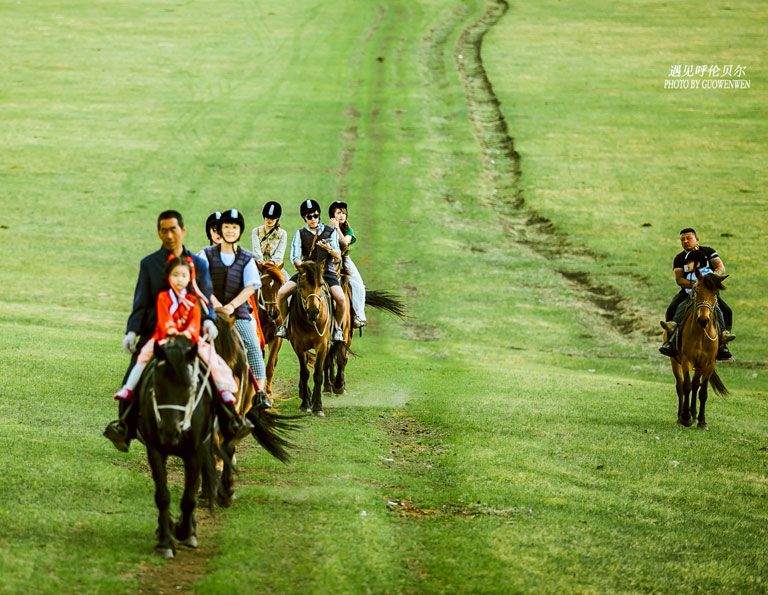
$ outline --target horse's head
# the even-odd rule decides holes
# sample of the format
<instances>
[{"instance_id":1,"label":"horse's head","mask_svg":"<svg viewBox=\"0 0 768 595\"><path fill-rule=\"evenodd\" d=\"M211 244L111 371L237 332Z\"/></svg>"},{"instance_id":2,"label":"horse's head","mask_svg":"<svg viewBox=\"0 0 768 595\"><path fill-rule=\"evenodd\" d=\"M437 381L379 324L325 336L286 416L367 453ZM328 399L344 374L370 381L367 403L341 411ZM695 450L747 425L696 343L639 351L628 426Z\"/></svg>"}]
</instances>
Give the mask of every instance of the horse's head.
<instances>
[{"instance_id":1,"label":"horse's head","mask_svg":"<svg viewBox=\"0 0 768 595\"><path fill-rule=\"evenodd\" d=\"M315 261L306 261L297 267L299 274L297 294L306 313L308 319L312 322L317 321L323 301L322 296L322 272L320 267Z\"/></svg>"},{"instance_id":2,"label":"horse's head","mask_svg":"<svg viewBox=\"0 0 768 595\"><path fill-rule=\"evenodd\" d=\"M284 283L284 279L279 267L273 263L266 261L259 264L259 270L261 274L261 286L258 300L260 308L264 309L270 319L274 321L278 319L280 315L279 309L277 305L277 292Z\"/></svg>"},{"instance_id":3,"label":"horse's head","mask_svg":"<svg viewBox=\"0 0 768 595\"><path fill-rule=\"evenodd\" d=\"M197 380L193 372L193 364L197 355L198 346L182 336L177 336L168 340L164 345L154 344L154 354L156 361L152 396L160 443L166 446L174 446L179 444L188 407L193 403Z\"/></svg>"},{"instance_id":4,"label":"horse's head","mask_svg":"<svg viewBox=\"0 0 768 595\"><path fill-rule=\"evenodd\" d=\"M728 289L722 283L729 276L727 275L720 277L714 273L710 273L703 275L696 268L695 273L698 280L693 289L692 296L694 300L696 321L702 328L706 328L714 318L714 310L717 305L719 291Z\"/></svg>"}]
</instances>

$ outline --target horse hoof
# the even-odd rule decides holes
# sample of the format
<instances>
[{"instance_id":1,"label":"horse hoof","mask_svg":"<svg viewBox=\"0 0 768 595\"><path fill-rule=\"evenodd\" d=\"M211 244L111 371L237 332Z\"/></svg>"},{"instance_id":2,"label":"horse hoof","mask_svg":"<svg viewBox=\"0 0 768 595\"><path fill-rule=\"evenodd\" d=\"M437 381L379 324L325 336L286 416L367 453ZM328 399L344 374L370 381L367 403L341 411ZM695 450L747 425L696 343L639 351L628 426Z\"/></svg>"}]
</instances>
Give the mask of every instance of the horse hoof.
<instances>
[{"instance_id":1,"label":"horse hoof","mask_svg":"<svg viewBox=\"0 0 768 595\"><path fill-rule=\"evenodd\" d=\"M156 547L154 551L155 555L163 559L170 559L174 558L174 553L172 548L166 548Z\"/></svg>"},{"instance_id":2,"label":"horse hoof","mask_svg":"<svg viewBox=\"0 0 768 595\"><path fill-rule=\"evenodd\" d=\"M708 425L705 423L698 423L697 426L698 429L703 430L709 430Z\"/></svg>"},{"instance_id":3,"label":"horse hoof","mask_svg":"<svg viewBox=\"0 0 768 595\"><path fill-rule=\"evenodd\" d=\"M317 410L319 411L312 411L312 415L316 417L325 417L325 415L323 411L321 410Z\"/></svg>"},{"instance_id":4,"label":"horse hoof","mask_svg":"<svg viewBox=\"0 0 768 595\"><path fill-rule=\"evenodd\" d=\"M335 395L342 395L342 396L347 394L347 391L343 388L340 390L334 389L333 391Z\"/></svg>"},{"instance_id":5,"label":"horse hoof","mask_svg":"<svg viewBox=\"0 0 768 595\"><path fill-rule=\"evenodd\" d=\"M195 535L192 535L187 538L179 541L179 544L190 548L197 548L198 546L198 541Z\"/></svg>"}]
</instances>

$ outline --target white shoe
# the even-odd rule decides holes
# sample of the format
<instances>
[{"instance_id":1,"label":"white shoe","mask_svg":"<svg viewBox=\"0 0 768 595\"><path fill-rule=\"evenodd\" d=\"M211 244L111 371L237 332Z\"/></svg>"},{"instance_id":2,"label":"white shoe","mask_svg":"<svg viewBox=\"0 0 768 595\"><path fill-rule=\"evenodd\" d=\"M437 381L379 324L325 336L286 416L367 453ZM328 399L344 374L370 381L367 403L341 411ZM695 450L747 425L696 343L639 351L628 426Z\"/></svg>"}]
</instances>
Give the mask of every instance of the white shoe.
<instances>
[{"instance_id":1,"label":"white shoe","mask_svg":"<svg viewBox=\"0 0 768 595\"><path fill-rule=\"evenodd\" d=\"M353 328L360 328L366 326L366 320L362 319L357 316L355 316L353 322Z\"/></svg>"},{"instance_id":2,"label":"white shoe","mask_svg":"<svg viewBox=\"0 0 768 595\"><path fill-rule=\"evenodd\" d=\"M338 328L334 331L333 337L333 341L339 341L344 342L344 335L342 329Z\"/></svg>"},{"instance_id":3,"label":"white shoe","mask_svg":"<svg viewBox=\"0 0 768 595\"><path fill-rule=\"evenodd\" d=\"M282 338L284 339L287 338L287 329L285 324L282 324L276 331L275 333L275 337Z\"/></svg>"}]
</instances>

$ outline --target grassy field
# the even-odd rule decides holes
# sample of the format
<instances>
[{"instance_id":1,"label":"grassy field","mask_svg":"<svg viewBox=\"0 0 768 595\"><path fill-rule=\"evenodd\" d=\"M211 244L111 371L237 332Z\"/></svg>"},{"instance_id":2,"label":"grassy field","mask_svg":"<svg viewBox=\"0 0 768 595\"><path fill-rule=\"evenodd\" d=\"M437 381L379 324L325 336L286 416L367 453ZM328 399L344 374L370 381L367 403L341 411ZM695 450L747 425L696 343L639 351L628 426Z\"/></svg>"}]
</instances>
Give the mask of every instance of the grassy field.
<instances>
[{"instance_id":1,"label":"grassy field","mask_svg":"<svg viewBox=\"0 0 768 595\"><path fill-rule=\"evenodd\" d=\"M482 0L354 2L67 2L2 6L5 34L0 42L2 159L0 163L0 244L9 257L0 271L0 443L4 487L0 496L0 592L289 592L763 592L767 591L768 443L764 293L768 271L765 259L766 76L760 69L762 34L758 3L620 3L607 7L590 2L514 4L483 40L484 65L521 158L521 178L515 179L480 145L459 70L459 34L486 11ZM292 465L282 466L254 447L244 448L236 503L201 524L201 550L165 563L151 558L156 514L143 447L119 454L99 433L117 410L111 400L128 360L119 349L140 257L156 248L155 217L164 208L180 208L187 219L187 246L200 248L209 211L237 206L255 226L264 201L280 200L289 234L300 224L296 206L305 198L348 200L359 241L353 254L369 287L394 289L406 296L413 319L403 324L374 312L350 366L348 395L326 398L327 418L302 424ZM722 254L730 273L728 301L734 307L737 363L718 368L732 396L709 398L709 433L679 428L670 368L650 335L674 290L670 268L679 228L690 224ZM664 91L670 64L746 64L751 90ZM638 321L636 331L623 336L586 290L563 270L612 286ZM528 213L550 220L553 232L529 243L517 230L507 188L519 189ZM296 409L296 359L286 344L277 371L282 411Z\"/></svg>"}]
</instances>

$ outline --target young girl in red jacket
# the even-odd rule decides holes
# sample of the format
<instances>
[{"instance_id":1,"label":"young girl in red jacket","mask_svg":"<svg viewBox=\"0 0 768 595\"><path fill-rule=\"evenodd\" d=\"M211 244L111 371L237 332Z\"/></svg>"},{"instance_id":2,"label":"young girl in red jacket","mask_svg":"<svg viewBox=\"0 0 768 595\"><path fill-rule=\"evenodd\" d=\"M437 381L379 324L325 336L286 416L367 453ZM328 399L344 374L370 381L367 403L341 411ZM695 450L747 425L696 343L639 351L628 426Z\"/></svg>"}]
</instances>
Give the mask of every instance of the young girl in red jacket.
<instances>
[{"instance_id":1,"label":"young girl in red jacket","mask_svg":"<svg viewBox=\"0 0 768 595\"><path fill-rule=\"evenodd\" d=\"M200 338L201 315L194 277L194 267L191 260L171 255L164 270L171 288L158 294L157 302L157 325L154 334L142 349L123 387L115 394L114 399L129 401L145 367L152 357L155 341L162 345L172 336L182 335L194 343L198 343L198 354L204 362L208 366L222 402L229 405L236 401L233 393L236 389L236 383L232 371L226 363L215 351L212 345Z\"/></svg>"}]
</instances>

